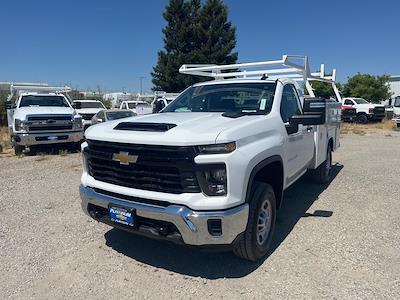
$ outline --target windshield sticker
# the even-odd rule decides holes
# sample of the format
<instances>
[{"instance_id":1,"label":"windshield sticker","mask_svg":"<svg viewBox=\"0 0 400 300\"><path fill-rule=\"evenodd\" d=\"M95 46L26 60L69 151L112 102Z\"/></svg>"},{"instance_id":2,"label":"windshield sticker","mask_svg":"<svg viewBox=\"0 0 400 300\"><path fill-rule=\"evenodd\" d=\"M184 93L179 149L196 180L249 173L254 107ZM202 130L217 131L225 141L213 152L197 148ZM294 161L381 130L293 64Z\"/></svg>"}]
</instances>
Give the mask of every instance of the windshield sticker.
<instances>
[{"instance_id":1,"label":"windshield sticker","mask_svg":"<svg viewBox=\"0 0 400 300\"><path fill-rule=\"evenodd\" d=\"M262 100L261 98L260 106L260 110L265 110L266 103L266 99L264 97Z\"/></svg>"}]
</instances>

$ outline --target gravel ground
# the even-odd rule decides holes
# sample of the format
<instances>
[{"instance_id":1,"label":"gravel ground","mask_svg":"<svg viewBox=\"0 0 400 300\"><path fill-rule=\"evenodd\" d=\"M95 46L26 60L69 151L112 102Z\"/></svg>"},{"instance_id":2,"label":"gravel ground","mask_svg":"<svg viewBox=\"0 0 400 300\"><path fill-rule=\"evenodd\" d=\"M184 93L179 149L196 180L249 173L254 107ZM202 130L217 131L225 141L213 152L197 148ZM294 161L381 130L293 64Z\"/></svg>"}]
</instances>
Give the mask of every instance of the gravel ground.
<instances>
[{"instance_id":1,"label":"gravel ground","mask_svg":"<svg viewBox=\"0 0 400 300\"><path fill-rule=\"evenodd\" d=\"M208 253L130 235L91 220L81 211L78 190L81 169L79 154L18 157L0 156L0 292L1 298L37 299L132 298L268 298L273 299L330 298L398 299L400 292L400 212L399 204L400 186L400 134L376 135L344 135L341 140L342 146L334 156L336 162L335 177L329 185L321 187L303 179L286 192L284 206L278 215L278 222L271 254L260 263L249 263L236 258L230 253Z\"/></svg>"}]
</instances>

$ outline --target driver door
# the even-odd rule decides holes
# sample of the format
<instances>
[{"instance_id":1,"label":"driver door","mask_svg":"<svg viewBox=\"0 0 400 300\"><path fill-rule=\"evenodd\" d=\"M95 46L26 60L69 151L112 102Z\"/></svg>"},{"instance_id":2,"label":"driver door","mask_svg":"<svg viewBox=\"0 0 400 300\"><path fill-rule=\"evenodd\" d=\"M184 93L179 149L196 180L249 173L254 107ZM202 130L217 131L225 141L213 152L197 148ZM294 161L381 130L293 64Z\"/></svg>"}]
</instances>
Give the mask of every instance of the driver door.
<instances>
[{"instance_id":1,"label":"driver door","mask_svg":"<svg viewBox=\"0 0 400 300\"><path fill-rule=\"evenodd\" d=\"M315 126L305 126L300 124L297 131L293 132L289 130L289 118L293 116L302 114L302 108L300 98L294 85L290 84L286 84L283 89L280 110L283 123L284 122L287 129L286 142L284 148L284 153L286 164L286 182L288 186L297 179L305 170L308 166L314 154L314 134Z\"/></svg>"}]
</instances>

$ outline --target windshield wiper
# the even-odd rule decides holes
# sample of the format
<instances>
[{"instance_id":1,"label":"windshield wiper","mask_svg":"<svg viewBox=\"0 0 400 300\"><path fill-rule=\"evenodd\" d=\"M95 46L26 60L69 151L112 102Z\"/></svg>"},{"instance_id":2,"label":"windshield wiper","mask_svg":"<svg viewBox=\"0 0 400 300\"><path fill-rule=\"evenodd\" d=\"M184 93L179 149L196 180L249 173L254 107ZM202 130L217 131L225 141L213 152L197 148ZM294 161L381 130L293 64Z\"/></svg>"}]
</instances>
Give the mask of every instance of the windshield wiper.
<instances>
[{"instance_id":1,"label":"windshield wiper","mask_svg":"<svg viewBox=\"0 0 400 300\"><path fill-rule=\"evenodd\" d=\"M243 116L256 115L264 115L265 113L266 112L262 111L246 112L236 111L230 111L223 113L222 116L230 118L238 118Z\"/></svg>"}]
</instances>

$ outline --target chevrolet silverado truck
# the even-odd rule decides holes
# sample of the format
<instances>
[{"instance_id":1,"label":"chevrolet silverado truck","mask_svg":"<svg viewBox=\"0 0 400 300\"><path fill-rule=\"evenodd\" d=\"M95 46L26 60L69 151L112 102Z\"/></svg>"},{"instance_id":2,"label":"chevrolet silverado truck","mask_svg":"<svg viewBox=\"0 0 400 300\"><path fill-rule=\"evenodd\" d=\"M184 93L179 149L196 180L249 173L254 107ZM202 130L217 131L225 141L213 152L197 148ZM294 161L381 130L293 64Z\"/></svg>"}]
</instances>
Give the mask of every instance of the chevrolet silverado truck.
<instances>
[{"instance_id":1,"label":"chevrolet silverado truck","mask_svg":"<svg viewBox=\"0 0 400 300\"><path fill-rule=\"evenodd\" d=\"M379 105L371 103L362 98L342 98L343 108L349 107L348 108L356 108L356 117L355 122L364 124L370 121L380 121L384 119L386 115L385 114L385 108L383 105Z\"/></svg>"},{"instance_id":2,"label":"chevrolet silverado truck","mask_svg":"<svg viewBox=\"0 0 400 300\"><path fill-rule=\"evenodd\" d=\"M340 103L332 100L314 98L312 89L307 90L311 98L303 96L298 80L320 80L334 85L334 78L309 72L307 57L303 57L303 65L293 62L286 54L281 60L254 63L219 66L205 66L185 65L180 68L180 73L214 77L214 81L202 82L189 87L160 113L109 122L90 127L86 132L86 142L82 144L83 168L80 189L83 211L93 219L133 233L192 246L230 248L238 257L254 261L263 257L269 249L275 226L277 210L282 206L284 191L309 170L319 183L330 182L332 166L332 153L339 145ZM267 66L281 65L284 69L271 69L250 71L244 68ZM291 72L291 77L281 75Z\"/></svg>"},{"instance_id":3,"label":"chevrolet silverado truck","mask_svg":"<svg viewBox=\"0 0 400 300\"><path fill-rule=\"evenodd\" d=\"M7 111L8 125L11 141L15 154L19 155L33 146L38 145L47 145L59 143L74 143L78 149L80 143L84 137L81 117L77 114L64 94L70 90L68 87L28 86L22 86L10 85L11 92L7 102Z\"/></svg>"},{"instance_id":4,"label":"chevrolet silverado truck","mask_svg":"<svg viewBox=\"0 0 400 300\"><path fill-rule=\"evenodd\" d=\"M99 112L105 109L107 109L106 108L101 101L97 100L73 100L72 105L75 110L82 118L82 123L85 131L91 124L92 126L92 118Z\"/></svg>"}]
</instances>

